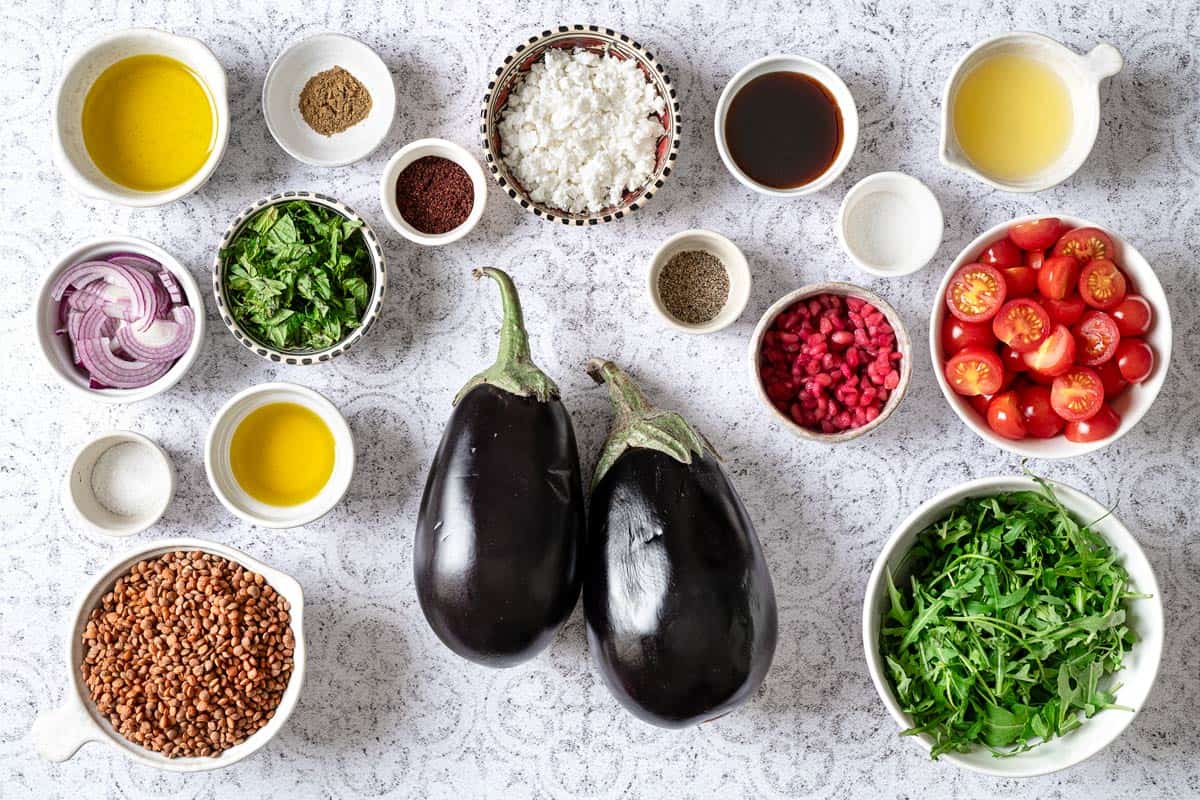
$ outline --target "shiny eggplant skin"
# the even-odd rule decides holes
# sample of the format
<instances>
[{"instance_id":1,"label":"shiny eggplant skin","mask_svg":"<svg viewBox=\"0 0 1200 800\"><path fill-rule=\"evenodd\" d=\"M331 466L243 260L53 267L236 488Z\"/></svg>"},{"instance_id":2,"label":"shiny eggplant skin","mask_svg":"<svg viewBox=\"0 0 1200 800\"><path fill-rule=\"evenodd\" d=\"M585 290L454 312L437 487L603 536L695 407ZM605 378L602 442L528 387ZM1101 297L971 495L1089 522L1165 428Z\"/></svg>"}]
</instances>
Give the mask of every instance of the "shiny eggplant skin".
<instances>
[{"instance_id":1,"label":"shiny eggplant skin","mask_svg":"<svg viewBox=\"0 0 1200 800\"><path fill-rule=\"evenodd\" d=\"M447 646L463 657L486 666L508 667L532 657L548 645L575 606L581 583L580 559L585 522L584 503L576 441L570 417L560 401L518 396L489 384L472 387L457 403L430 468L417 522L414 556L415 581L420 605L432 629Z\"/></svg>"},{"instance_id":2,"label":"shiny eggplant skin","mask_svg":"<svg viewBox=\"0 0 1200 800\"><path fill-rule=\"evenodd\" d=\"M773 658L777 635L777 612L773 585L753 524L729 479L712 453L706 450L686 464L658 450L632 448L622 453L593 490L589 515L589 537L586 549L584 601L590 649L611 692L628 710L646 722L665 727L681 727L716 718L748 699L763 681Z\"/></svg>"}]
</instances>

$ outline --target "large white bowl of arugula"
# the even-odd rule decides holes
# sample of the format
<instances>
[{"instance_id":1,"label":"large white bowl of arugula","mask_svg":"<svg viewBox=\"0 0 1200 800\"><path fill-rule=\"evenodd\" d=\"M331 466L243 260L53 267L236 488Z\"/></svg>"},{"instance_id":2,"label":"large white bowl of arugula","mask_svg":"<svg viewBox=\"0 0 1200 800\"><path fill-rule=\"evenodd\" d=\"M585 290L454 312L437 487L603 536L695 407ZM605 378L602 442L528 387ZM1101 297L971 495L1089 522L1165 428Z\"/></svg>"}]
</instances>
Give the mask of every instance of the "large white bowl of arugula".
<instances>
[{"instance_id":1,"label":"large white bowl of arugula","mask_svg":"<svg viewBox=\"0 0 1200 800\"><path fill-rule=\"evenodd\" d=\"M228 228L220 244L213 268L214 293L221 319L239 341L264 359L301 366L326 361L345 352L362 338L378 318L387 286L386 265L378 239L365 220L349 207L329 197L311 192L289 191L262 198L244 209Z\"/></svg>"},{"instance_id":2,"label":"large white bowl of arugula","mask_svg":"<svg viewBox=\"0 0 1200 800\"><path fill-rule=\"evenodd\" d=\"M864 646L871 677L883 702L903 731L933 756L977 772L1012 778L1045 774L1077 764L1108 746L1131 722L1147 700L1159 669L1164 628L1160 594L1153 570L1134 537L1106 507L1071 487L1028 476L988 478L966 482L927 501L895 529L875 564L868 583L863 613Z\"/></svg>"}]
</instances>

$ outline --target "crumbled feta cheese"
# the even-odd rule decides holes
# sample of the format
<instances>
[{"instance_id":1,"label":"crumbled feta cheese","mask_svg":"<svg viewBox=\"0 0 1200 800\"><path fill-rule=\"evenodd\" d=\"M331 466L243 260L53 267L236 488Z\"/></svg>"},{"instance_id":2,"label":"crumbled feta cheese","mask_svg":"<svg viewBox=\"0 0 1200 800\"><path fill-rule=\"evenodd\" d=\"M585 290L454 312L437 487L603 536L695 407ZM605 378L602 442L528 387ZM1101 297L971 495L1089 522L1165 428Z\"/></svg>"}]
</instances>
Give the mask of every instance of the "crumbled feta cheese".
<instances>
[{"instance_id":1,"label":"crumbled feta cheese","mask_svg":"<svg viewBox=\"0 0 1200 800\"><path fill-rule=\"evenodd\" d=\"M658 117L665 111L665 103L634 60L580 50L550 49L528 72L509 97L498 124L502 156L511 173L535 202L570 212L596 212L620 203L622 192L646 185L655 170L657 140L666 132Z\"/></svg>"}]
</instances>

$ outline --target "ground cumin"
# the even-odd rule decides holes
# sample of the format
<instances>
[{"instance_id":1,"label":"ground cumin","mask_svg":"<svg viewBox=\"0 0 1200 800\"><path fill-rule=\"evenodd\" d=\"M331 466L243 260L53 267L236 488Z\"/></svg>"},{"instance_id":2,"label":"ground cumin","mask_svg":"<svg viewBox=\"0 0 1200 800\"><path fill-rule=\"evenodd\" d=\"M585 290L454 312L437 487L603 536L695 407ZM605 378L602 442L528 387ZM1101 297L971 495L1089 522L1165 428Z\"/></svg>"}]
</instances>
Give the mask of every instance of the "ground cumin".
<instances>
[{"instance_id":1,"label":"ground cumin","mask_svg":"<svg viewBox=\"0 0 1200 800\"><path fill-rule=\"evenodd\" d=\"M326 136L341 132L362 121L370 112L372 100L365 86L351 74L339 65L328 70L318 73L308 80L300 93L299 106L302 116L314 131Z\"/></svg>"}]
</instances>

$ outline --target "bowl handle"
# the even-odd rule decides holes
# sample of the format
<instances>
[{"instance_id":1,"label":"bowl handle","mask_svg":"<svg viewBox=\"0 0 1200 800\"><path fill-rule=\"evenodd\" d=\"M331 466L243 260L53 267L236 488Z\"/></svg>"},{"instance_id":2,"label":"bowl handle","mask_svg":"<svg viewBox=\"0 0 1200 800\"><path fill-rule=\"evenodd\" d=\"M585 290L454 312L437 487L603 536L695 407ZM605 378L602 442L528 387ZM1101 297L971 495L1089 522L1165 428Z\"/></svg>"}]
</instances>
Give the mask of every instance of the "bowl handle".
<instances>
[{"instance_id":1,"label":"bowl handle","mask_svg":"<svg viewBox=\"0 0 1200 800\"><path fill-rule=\"evenodd\" d=\"M1101 42L1084 56L1085 62L1092 73L1101 79L1113 76L1122 70L1124 63L1123 57L1117 49L1110 44Z\"/></svg>"},{"instance_id":2,"label":"bowl handle","mask_svg":"<svg viewBox=\"0 0 1200 800\"><path fill-rule=\"evenodd\" d=\"M61 762L71 758L82 745L89 742L101 740L103 735L96 724L81 703L68 700L64 705L51 711L40 714L35 721L30 731L30 737L39 755L43 758L53 762Z\"/></svg>"}]
</instances>

